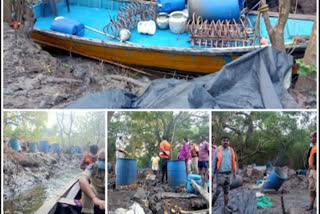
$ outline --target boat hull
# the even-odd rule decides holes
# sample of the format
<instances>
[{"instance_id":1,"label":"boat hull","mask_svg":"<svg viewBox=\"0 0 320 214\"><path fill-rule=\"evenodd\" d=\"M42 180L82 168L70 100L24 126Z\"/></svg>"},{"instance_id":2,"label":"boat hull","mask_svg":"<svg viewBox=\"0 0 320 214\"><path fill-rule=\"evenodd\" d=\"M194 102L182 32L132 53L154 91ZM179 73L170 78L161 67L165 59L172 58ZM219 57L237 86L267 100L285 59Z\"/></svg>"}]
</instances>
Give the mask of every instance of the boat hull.
<instances>
[{"instance_id":1,"label":"boat hull","mask_svg":"<svg viewBox=\"0 0 320 214\"><path fill-rule=\"evenodd\" d=\"M226 64L246 53L260 47L246 47L230 48L208 49L175 48L155 47L145 47L128 43L108 42L100 40L84 38L35 28L31 34L31 38L38 43L62 49L85 56L87 57L105 61L111 61L125 64L134 65L171 70L183 71L203 74L217 72ZM296 46L294 51L304 51L305 46Z\"/></svg>"}]
</instances>

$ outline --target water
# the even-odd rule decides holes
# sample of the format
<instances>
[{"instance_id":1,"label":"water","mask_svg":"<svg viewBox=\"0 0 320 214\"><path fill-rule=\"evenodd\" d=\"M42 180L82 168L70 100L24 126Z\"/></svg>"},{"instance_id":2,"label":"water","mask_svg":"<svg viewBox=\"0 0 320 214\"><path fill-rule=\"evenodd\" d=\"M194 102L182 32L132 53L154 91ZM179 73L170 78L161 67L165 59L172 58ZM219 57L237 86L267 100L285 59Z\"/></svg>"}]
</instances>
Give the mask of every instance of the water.
<instances>
[{"instance_id":1,"label":"water","mask_svg":"<svg viewBox=\"0 0 320 214\"><path fill-rule=\"evenodd\" d=\"M40 184L38 184L32 188L25 191L20 194L13 200L4 201L4 207L5 213L13 213L18 211L24 213L24 214L33 213L37 210L42 206L44 202L51 198L56 191L57 191L67 183L71 180L76 178L82 171L79 169L67 169L69 170L62 171L56 174L48 180Z\"/></svg>"}]
</instances>

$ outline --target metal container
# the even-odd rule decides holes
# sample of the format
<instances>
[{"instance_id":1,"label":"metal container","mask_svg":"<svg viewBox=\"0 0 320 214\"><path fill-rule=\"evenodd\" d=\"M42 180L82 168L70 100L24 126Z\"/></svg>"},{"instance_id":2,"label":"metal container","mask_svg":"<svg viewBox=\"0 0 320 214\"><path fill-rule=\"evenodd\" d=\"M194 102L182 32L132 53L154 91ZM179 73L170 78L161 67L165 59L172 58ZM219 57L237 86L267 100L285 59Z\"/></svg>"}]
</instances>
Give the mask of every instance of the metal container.
<instances>
[{"instance_id":1,"label":"metal container","mask_svg":"<svg viewBox=\"0 0 320 214\"><path fill-rule=\"evenodd\" d=\"M182 11L174 11L176 12L172 12L169 16L169 27L171 31L172 32L176 34L180 34L185 32L187 20L187 18L186 14Z\"/></svg>"},{"instance_id":2,"label":"metal container","mask_svg":"<svg viewBox=\"0 0 320 214\"><path fill-rule=\"evenodd\" d=\"M157 25L159 29L168 29L169 27L169 14L164 12L160 12L162 13L158 13L156 21Z\"/></svg>"}]
</instances>

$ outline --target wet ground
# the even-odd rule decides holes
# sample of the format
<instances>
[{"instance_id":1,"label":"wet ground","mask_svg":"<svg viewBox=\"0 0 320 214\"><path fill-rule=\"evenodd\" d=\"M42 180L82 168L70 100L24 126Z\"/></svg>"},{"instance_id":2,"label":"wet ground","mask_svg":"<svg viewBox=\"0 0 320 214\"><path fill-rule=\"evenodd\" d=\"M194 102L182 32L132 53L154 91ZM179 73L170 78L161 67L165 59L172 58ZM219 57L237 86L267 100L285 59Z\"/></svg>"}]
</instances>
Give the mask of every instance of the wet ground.
<instances>
[{"instance_id":1,"label":"wet ground","mask_svg":"<svg viewBox=\"0 0 320 214\"><path fill-rule=\"evenodd\" d=\"M64 186L67 183L76 178L80 174L81 170L77 168L75 169L69 169L60 171L56 174L52 176L49 180L44 180L42 183L38 184L31 188L24 191L11 200L4 201L4 210L6 214L13 213L23 213L27 214L29 213L33 213L41 207L46 200L50 199L59 188Z\"/></svg>"},{"instance_id":2,"label":"wet ground","mask_svg":"<svg viewBox=\"0 0 320 214\"><path fill-rule=\"evenodd\" d=\"M179 187L174 190L167 184L161 183L159 176L154 180L147 180L145 175L139 173L137 180L137 185L127 189L116 188L115 183L115 177L113 176L108 178L108 214L116 213L115 211L120 208L128 209L136 202L140 204L146 214L151 213L156 213L160 214L167 213L167 214L174 213L180 213L181 210L188 211L193 211L207 209L208 205L204 199L202 199L200 195L195 195L191 198L179 198L181 196L185 195L186 191L185 187ZM167 196L171 193L175 193L174 197ZM176 196L177 198L173 198Z\"/></svg>"}]
</instances>

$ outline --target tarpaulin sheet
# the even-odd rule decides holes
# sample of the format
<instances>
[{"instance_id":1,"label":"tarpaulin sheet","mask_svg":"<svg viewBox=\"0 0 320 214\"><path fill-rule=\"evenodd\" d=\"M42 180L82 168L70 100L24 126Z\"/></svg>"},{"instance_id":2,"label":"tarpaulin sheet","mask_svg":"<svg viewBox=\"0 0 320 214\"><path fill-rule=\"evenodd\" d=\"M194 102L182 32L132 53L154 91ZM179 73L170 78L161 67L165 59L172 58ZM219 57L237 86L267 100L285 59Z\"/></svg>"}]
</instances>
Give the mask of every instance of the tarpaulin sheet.
<instances>
[{"instance_id":1,"label":"tarpaulin sheet","mask_svg":"<svg viewBox=\"0 0 320 214\"><path fill-rule=\"evenodd\" d=\"M229 199L227 207L227 209L229 213L236 214L251 214L256 213L257 208L255 192L242 188L238 188L229 192ZM223 192L221 192L213 207L212 208L212 214L224 214L225 212L226 207L224 205L224 196Z\"/></svg>"},{"instance_id":2,"label":"tarpaulin sheet","mask_svg":"<svg viewBox=\"0 0 320 214\"><path fill-rule=\"evenodd\" d=\"M283 52L281 52L271 47L264 47L248 53L227 64L218 72L190 80L164 79L154 80L144 92L141 96L138 97L123 90L119 90L115 89L94 93L79 99L66 108L88 109L95 108L119 109L124 108L141 108L164 109L173 109L177 108L190 109L202 108L207 109L252 109L254 108L265 109L299 108L300 107L284 86L285 80L291 70L293 63L293 57Z\"/></svg>"}]
</instances>

